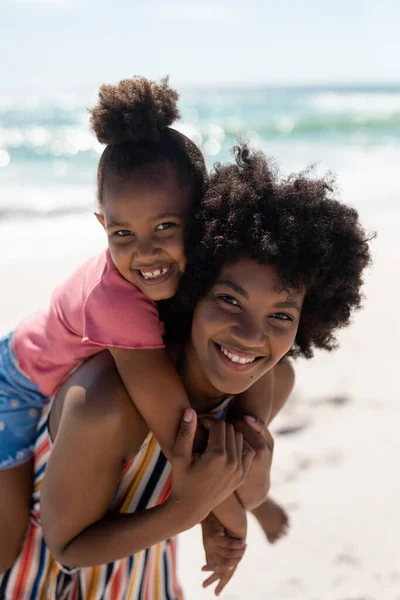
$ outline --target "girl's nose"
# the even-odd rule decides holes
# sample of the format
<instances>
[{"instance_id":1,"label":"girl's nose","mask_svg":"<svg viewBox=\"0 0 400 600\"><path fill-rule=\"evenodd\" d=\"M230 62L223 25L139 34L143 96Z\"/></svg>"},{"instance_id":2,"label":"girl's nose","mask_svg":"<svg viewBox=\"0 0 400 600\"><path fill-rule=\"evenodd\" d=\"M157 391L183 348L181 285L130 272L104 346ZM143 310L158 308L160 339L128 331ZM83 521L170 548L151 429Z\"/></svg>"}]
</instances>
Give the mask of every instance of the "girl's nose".
<instances>
[{"instance_id":1,"label":"girl's nose","mask_svg":"<svg viewBox=\"0 0 400 600\"><path fill-rule=\"evenodd\" d=\"M150 239L144 240L137 240L134 250L134 258L138 263L142 263L151 262L157 254L157 250L154 245Z\"/></svg>"}]
</instances>

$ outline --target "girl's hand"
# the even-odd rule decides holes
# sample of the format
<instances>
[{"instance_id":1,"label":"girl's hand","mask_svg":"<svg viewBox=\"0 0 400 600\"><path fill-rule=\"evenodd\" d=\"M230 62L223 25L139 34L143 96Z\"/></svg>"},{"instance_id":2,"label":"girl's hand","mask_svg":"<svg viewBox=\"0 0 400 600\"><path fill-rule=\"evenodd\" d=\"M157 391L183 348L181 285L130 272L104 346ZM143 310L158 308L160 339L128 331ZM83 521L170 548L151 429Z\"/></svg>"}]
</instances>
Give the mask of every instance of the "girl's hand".
<instances>
[{"instance_id":1,"label":"girl's hand","mask_svg":"<svg viewBox=\"0 0 400 600\"><path fill-rule=\"evenodd\" d=\"M238 565L244 554L246 547L245 539L234 539L229 536L220 522L212 512L202 523L203 541L206 557L206 564L201 571L213 573L203 582L203 587L207 587L213 583L218 581L215 591L216 596L220 593L231 579Z\"/></svg>"},{"instance_id":2,"label":"girl's hand","mask_svg":"<svg viewBox=\"0 0 400 600\"><path fill-rule=\"evenodd\" d=\"M239 498L247 510L252 510L264 502L268 494L270 486L270 473L273 455L274 441L266 425L261 420L248 416L244 416L242 420L235 421L235 428L243 433L245 441L252 447L255 452L255 457L245 483L237 491Z\"/></svg>"},{"instance_id":3,"label":"girl's hand","mask_svg":"<svg viewBox=\"0 0 400 600\"><path fill-rule=\"evenodd\" d=\"M188 409L185 413L178 433L171 462L172 466L172 479L171 492L168 502L178 506L183 519L187 520L190 527L204 520L216 505L220 504L238 488L242 485L252 464L255 454L253 450L243 444L243 434L235 431L234 427L221 420L213 422L210 427L207 447L204 453L193 460L193 445L197 422L197 416L194 410Z\"/></svg>"}]
</instances>

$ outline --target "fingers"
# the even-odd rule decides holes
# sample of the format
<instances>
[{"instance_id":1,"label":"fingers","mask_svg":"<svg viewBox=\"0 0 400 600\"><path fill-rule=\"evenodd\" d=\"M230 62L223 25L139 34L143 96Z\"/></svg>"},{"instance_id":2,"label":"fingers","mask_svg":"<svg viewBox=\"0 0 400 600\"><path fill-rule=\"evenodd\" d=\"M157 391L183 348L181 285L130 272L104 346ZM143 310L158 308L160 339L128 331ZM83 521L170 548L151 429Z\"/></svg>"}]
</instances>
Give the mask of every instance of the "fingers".
<instances>
[{"instance_id":1,"label":"fingers","mask_svg":"<svg viewBox=\"0 0 400 600\"><path fill-rule=\"evenodd\" d=\"M243 452L244 440L243 435L241 432L235 431L236 444L237 456L238 466L239 464L242 468L243 466Z\"/></svg>"},{"instance_id":2,"label":"fingers","mask_svg":"<svg viewBox=\"0 0 400 600\"><path fill-rule=\"evenodd\" d=\"M193 452L191 459L191 464L194 464L200 459L201 455L200 453Z\"/></svg>"},{"instance_id":3,"label":"fingers","mask_svg":"<svg viewBox=\"0 0 400 600\"><path fill-rule=\"evenodd\" d=\"M258 418L251 415L244 415L243 418L244 421L258 433L260 434L262 433L265 426L265 422L261 419Z\"/></svg>"},{"instance_id":4,"label":"fingers","mask_svg":"<svg viewBox=\"0 0 400 600\"><path fill-rule=\"evenodd\" d=\"M225 454L228 464L233 466L241 472L248 472L244 466L244 461L246 454L250 453L250 446L244 450L244 446L243 433L235 431L234 426L222 420L218 420L211 424L209 432L209 442L208 449L219 454Z\"/></svg>"},{"instance_id":5,"label":"fingers","mask_svg":"<svg viewBox=\"0 0 400 600\"><path fill-rule=\"evenodd\" d=\"M218 596L229 582L236 570L236 569L244 554L247 546L244 539L235 539L227 536L223 539L218 538L218 546L213 552L207 553L207 564L202 567L202 572L211 572L211 574L203 583L204 589L217 582L215 593Z\"/></svg>"},{"instance_id":6,"label":"fingers","mask_svg":"<svg viewBox=\"0 0 400 600\"><path fill-rule=\"evenodd\" d=\"M220 594L231 579L236 569L237 568L235 568L231 570L221 578L215 590L215 595L219 595Z\"/></svg>"},{"instance_id":7,"label":"fingers","mask_svg":"<svg viewBox=\"0 0 400 600\"><path fill-rule=\"evenodd\" d=\"M218 596L222 591L232 577L237 567L234 568L227 571L222 574L220 573L214 573L202 583L204 588L219 580L219 582L215 589L215 594Z\"/></svg>"},{"instance_id":8,"label":"fingers","mask_svg":"<svg viewBox=\"0 0 400 600\"><path fill-rule=\"evenodd\" d=\"M243 451L242 456L243 454L243 471L244 477L246 477L250 469L256 454L253 448L245 441L244 442Z\"/></svg>"},{"instance_id":9,"label":"fingers","mask_svg":"<svg viewBox=\"0 0 400 600\"><path fill-rule=\"evenodd\" d=\"M241 459L242 461L241 453L238 457L237 446L237 435L244 437L240 433L236 434L234 427L230 424L226 424L226 448L228 463L232 465L241 465Z\"/></svg>"},{"instance_id":10,"label":"fingers","mask_svg":"<svg viewBox=\"0 0 400 600\"><path fill-rule=\"evenodd\" d=\"M211 417L202 417L201 420L201 424L208 432L210 429L213 422L214 424L215 419Z\"/></svg>"},{"instance_id":11,"label":"fingers","mask_svg":"<svg viewBox=\"0 0 400 600\"><path fill-rule=\"evenodd\" d=\"M244 475L247 475L255 455L253 448L244 440L243 435L240 431L235 431L234 427L223 420L214 420L210 425L207 450L219 454L226 454L229 463L232 465L236 464L239 469L242 470Z\"/></svg>"},{"instance_id":12,"label":"fingers","mask_svg":"<svg viewBox=\"0 0 400 600\"><path fill-rule=\"evenodd\" d=\"M211 576L206 579L203 583L203 587L205 588L207 587L216 581L217 581L220 579L220 575L216 573L213 573Z\"/></svg>"},{"instance_id":13,"label":"fingers","mask_svg":"<svg viewBox=\"0 0 400 600\"><path fill-rule=\"evenodd\" d=\"M207 564L201 570L206 571L215 570L216 567L221 566L219 567L225 566L231 561L237 561L241 559L245 553L246 547L239 548L235 549L218 547L218 553L213 555L215 558L207 561Z\"/></svg>"},{"instance_id":14,"label":"fingers","mask_svg":"<svg viewBox=\"0 0 400 600\"><path fill-rule=\"evenodd\" d=\"M207 451L212 451L218 454L224 454L226 451L226 424L224 420L215 420L210 424L208 444L207 447Z\"/></svg>"},{"instance_id":15,"label":"fingers","mask_svg":"<svg viewBox=\"0 0 400 600\"><path fill-rule=\"evenodd\" d=\"M267 427L265 427L262 434L269 450L272 452L273 452L274 448L274 440L270 432Z\"/></svg>"},{"instance_id":16,"label":"fingers","mask_svg":"<svg viewBox=\"0 0 400 600\"><path fill-rule=\"evenodd\" d=\"M262 436L268 447L272 453L274 446L274 440L265 423L262 419L248 415L244 415L243 419L252 429Z\"/></svg>"},{"instance_id":17,"label":"fingers","mask_svg":"<svg viewBox=\"0 0 400 600\"><path fill-rule=\"evenodd\" d=\"M246 442L252 446L254 450L258 451L264 449L266 444L264 440L262 435L258 433L244 421L243 420L239 420L235 422L235 428L242 433L244 437Z\"/></svg>"},{"instance_id":18,"label":"fingers","mask_svg":"<svg viewBox=\"0 0 400 600\"><path fill-rule=\"evenodd\" d=\"M176 440L173 454L175 459L176 458L184 459L188 465L192 462L193 443L197 424L197 417L196 412L192 409L187 409L185 412L180 425Z\"/></svg>"}]
</instances>

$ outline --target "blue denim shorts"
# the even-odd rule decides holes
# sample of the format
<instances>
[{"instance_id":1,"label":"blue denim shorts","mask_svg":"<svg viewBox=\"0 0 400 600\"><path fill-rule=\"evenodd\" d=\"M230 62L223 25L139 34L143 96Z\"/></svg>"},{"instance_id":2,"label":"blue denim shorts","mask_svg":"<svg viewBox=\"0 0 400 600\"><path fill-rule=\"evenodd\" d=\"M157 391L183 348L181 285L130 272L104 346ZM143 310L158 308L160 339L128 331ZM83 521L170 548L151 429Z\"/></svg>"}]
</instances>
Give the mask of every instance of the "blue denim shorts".
<instances>
[{"instance_id":1,"label":"blue denim shorts","mask_svg":"<svg viewBox=\"0 0 400 600\"><path fill-rule=\"evenodd\" d=\"M0 340L0 470L18 466L30 460L33 456L33 450L36 437L36 427L44 405L49 398L40 393L37 385L30 381L28 377L20 370L13 348L13 335L10 334Z\"/></svg>"}]
</instances>

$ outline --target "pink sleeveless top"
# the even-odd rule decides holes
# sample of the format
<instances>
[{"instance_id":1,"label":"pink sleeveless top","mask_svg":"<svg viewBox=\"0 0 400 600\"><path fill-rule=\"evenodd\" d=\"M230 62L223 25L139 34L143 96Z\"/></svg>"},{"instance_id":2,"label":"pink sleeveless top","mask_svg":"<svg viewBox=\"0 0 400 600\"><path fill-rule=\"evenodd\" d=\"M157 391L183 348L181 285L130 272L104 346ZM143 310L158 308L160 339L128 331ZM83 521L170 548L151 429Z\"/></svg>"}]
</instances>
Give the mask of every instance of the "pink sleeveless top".
<instances>
[{"instance_id":1,"label":"pink sleeveless top","mask_svg":"<svg viewBox=\"0 0 400 600\"><path fill-rule=\"evenodd\" d=\"M21 370L38 386L41 393L50 397L77 366L86 359L108 347L116 347L132 349L151 349L164 347L162 338L163 327L159 320L156 304L145 296L140 290L121 276L111 259L110 252L107 250L88 261L79 268L54 291L49 308L25 320L18 326L14 334L14 350Z\"/></svg>"}]
</instances>

